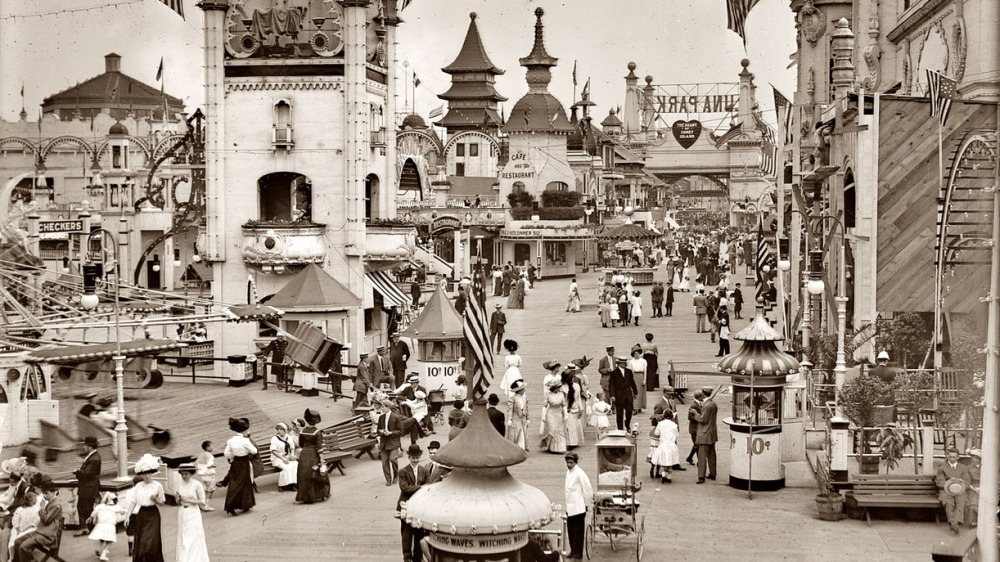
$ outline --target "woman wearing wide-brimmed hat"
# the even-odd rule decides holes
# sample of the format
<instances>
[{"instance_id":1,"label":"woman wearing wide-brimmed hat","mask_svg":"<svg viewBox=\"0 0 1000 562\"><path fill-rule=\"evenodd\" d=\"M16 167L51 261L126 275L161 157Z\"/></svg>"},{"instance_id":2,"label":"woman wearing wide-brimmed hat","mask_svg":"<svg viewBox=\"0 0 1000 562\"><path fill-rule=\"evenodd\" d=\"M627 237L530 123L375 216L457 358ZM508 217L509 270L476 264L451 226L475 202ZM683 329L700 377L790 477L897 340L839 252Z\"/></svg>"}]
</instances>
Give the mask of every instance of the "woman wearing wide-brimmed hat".
<instances>
[{"instance_id":1,"label":"woman wearing wide-brimmed hat","mask_svg":"<svg viewBox=\"0 0 1000 562\"><path fill-rule=\"evenodd\" d=\"M325 464L323 463L319 454L319 450L322 446L322 435L317 426L322 420L321 415L314 409L307 409L303 416L307 424L300 434L300 444L301 449L298 461L296 502L313 503L326 500L330 494L330 483Z\"/></svg>"},{"instance_id":2,"label":"woman wearing wide-brimmed hat","mask_svg":"<svg viewBox=\"0 0 1000 562\"><path fill-rule=\"evenodd\" d=\"M124 512L128 514L135 513L134 522L132 518L126 518L126 525L133 526L134 542L132 557L133 562L163 562L161 531L161 516L157 506L165 503L165 496L162 484L152 479L159 469L159 459L149 454L145 454L135 463L135 473L140 479L129 492Z\"/></svg>"},{"instance_id":3,"label":"woman wearing wide-brimmed hat","mask_svg":"<svg viewBox=\"0 0 1000 562\"><path fill-rule=\"evenodd\" d=\"M507 438L527 452L529 449L527 443L527 424L529 420L528 407L528 403L526 393L526 383L521 379L517 379L510 386L510 394L507 403L508 406L506 418L508 427L506 433Z\"/></svg>"},{"instance_id":4,"label":"woman wearing wide-brimmed hat","mask_svg":"<svg viewBox=\"0 0 1000 562\"><path fill-rule=\"evenodd\" d=\"M249 421L245 418L238 419L230 418L229 425L234 434L226 443L224 454L230 464L229 472L226 478L227 484L227 490L224 509L229 514L235 516L237 508L247 513L255 506L255 500L253 482L253 472L251 466L251 456L258 453L256 446L244 434L249 428Z\"/></svg>"},{"instance_id":5,"label":"woman wearing wide-brimmed hat","mask_svg":"<svg viewBox=\"0 0 1000 562\"><path fill-rule=\"evenodd\" d=\"M567 451L566 432L566 420L568 415L566 398L562 391L562 379L556 374L555 377L546 383L545 403L542 412L541 442L539 448L548 452L561 454Z\"/></svg>"},{"instance_id":6,"label":"woman wearing wide-brimmed hat","mask_svg":"<svg viewBox=\"0 0 1000 562\"><path fill-rule=\"evenodd\" d=\"M178 513L178 525L175 558L176 562L209 562L209 558L202 519L201 510L206 504L206 497L203 484L193 476L197 469L195 463L186 463L179 466L177 470L182 478L177 487L175 497L179 506Z\"/></svg>"}]
</instances>

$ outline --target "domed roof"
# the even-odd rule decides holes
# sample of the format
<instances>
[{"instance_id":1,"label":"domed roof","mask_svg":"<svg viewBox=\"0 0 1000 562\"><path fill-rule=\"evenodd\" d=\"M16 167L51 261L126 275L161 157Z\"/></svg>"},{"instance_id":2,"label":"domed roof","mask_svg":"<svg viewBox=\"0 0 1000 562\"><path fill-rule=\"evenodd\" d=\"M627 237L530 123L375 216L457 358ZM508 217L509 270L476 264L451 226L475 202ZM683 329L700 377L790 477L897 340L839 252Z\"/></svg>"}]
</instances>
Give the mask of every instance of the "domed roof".
<instances>
[{"instance_id":1,"label":"domed roof","mask_svg":"<svg viewBox=\"0 0 1000 562\"><path fill-rule=\"evenodd\" d=\"M426 129L427 127L426 123L422 117L415 113L409 115L404 118L401 125L402 129Z\"/></svg>"},{"instance_id":2,"label":"domed roof","mask_svg":"<svg viewBox=\"0 0 1000 562\"><path fill-rule=\"evenodd\" d=\"M109 135L127 136L129 133L126 127L120 122L117 122L111 126L108 132Z\"/></svg>"}]
</instances>

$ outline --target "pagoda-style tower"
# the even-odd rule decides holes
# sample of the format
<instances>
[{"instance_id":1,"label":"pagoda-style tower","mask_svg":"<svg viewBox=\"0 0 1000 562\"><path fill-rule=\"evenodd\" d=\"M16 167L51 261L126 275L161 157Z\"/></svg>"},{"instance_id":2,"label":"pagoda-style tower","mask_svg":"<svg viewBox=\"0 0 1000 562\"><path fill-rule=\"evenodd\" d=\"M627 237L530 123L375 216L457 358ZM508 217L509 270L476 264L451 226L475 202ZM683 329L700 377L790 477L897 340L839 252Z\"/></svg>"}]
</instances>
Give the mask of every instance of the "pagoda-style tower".
<instances>
[{"instance_id":1,"label":"pagoda-style tower","mask_svg":"<svg viewBox=\"0 0 1000 562\"><path fill-rule=\"evenodd\" d=\"M507 101L495 89L495 76L504 74L503 70L495 66L491 61L483 45L476 22L477 14L473 11L470 15L470 23L464 43L456 59L441 70L452 76L452 88L437 97L448 102L448 113L435 124L447 128L449 138L458 132L470 130L484 131L495 137L502 123L497 107L498 102Z\"/></svg>"}]
</instances>

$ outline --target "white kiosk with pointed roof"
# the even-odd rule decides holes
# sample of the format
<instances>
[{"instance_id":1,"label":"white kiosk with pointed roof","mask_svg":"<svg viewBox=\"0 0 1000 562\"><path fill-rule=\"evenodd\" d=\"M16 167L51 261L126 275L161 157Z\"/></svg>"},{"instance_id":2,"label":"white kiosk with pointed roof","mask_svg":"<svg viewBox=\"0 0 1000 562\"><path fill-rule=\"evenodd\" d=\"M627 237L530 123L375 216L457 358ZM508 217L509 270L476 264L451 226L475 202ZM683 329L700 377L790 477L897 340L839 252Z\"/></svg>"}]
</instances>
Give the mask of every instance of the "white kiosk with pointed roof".
<instances>
[{"instance_id":1,"label":"white kiosk with pointed roof","mask_svg":"<svg viewBox=\"0 0 1000 562\"><path fill-rule=\"evenodd\" d=\"M459 360L462 354L463 330L463 320L439 284L418 318L402 333L401 337L410 339L411 350L417 359L415 371L420 374L420 385L429 391L443 390L446 397L452 396L457 390L456 378L462 373Z\"/></svg>"}]
</instances>

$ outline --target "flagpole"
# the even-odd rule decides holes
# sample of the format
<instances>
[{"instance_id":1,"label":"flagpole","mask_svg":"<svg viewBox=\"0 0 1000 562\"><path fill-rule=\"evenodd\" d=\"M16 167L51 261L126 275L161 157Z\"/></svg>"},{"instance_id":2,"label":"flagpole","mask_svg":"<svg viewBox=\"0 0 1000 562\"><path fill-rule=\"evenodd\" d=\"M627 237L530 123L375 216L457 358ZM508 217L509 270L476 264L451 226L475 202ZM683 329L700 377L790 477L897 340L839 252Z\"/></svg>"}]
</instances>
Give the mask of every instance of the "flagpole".
<instances>
[{"instance_id":1,"label":"flagpole","mask_svg":"<svg viewBox=\"0 0 1000 562\"><path fill-rule=\"evenodd\" d=\"M935 267L934 322L934 355L935 387L936 389L939 377L939 370L942 366L943 356L942 348L943 330L941 319L942 312L941 269L943 264L938 263ZM943 130L942 115L937 115L938 129L938 162L939 198L944 198L945 192L943 174ZM942 257L942 252L937 252L938 260ZM939 216L937 220L942 220L944 216ZM938 244L943 244L943 240L939 240Z\"/></svg>"}]
</instances>

